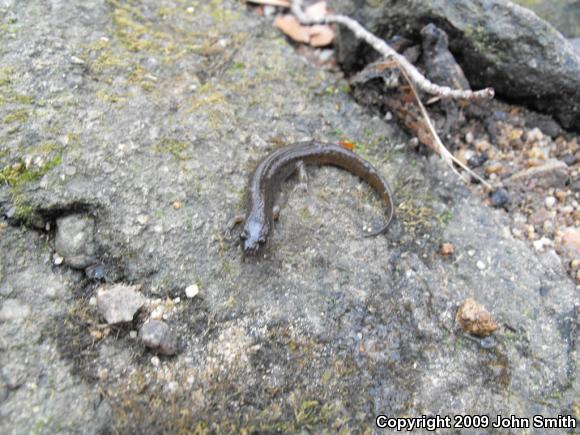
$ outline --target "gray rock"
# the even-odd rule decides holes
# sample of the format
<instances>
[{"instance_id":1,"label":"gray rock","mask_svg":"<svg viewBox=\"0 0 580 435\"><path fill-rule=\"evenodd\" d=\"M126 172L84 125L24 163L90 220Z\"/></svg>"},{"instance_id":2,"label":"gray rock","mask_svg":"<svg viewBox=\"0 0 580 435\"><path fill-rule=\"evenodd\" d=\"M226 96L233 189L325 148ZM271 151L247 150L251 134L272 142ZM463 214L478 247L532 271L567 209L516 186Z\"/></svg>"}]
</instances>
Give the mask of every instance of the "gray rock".
<instances>
[{"instance_id":1,"label":"gray rock","mask_svg":"<svg viewBox=\"0 0 580 435\"><path fill-rule=\"evenodd\" d=\"M351 15L372 31L385 38L395 34L418 38L418 33L426 23L435 22L450 36L449 47L459 62L473 88L494 87L498 95L523 103L537 110L551 114L566 128L580 129L580 59L568 41L549 24L536 16L533 12L505 0L463 0L459 1L427 0L364 2L349 0L333 0L329 4L339 12ZM350 31L340 30L337 38L339 62L351 71L360 64L362 52L370 53L370 49L362 42L356 40Z\"/></svg>"},{"instance_id":2,"label":"gray rock","mask_svg":"<svg viewBox=\"0 0 580 435\"><path fill-rule=\"evenodd\" d=\"M17 299L7 299L2 303L2 307L0 309L0 321L13 321L20 322L26 319L30 315L31 311L30 306L24 303Z\"/></svg>"},{"instance_id":3,"label":"gray rock","mask_svg":"<svg viewBox=\"0 0 580 435\"><path fill-rule=\"evenodd\" d=\"M96 247L94 237L95 224L94 219L85 215L79 215L75 214L60 218L56 220L57 228L55 242L55 248L58 254L63 257L66 263L71 267L81 269L93 264L96 260Z\"/></svg>"},{"instance_id":4,"label":"gray rock","mask_svg":"<svg viewBox=\"0 0 580 435\"><path fill-rule=\"evenodd\" d=\"M130 286L118 284L111 287L107 286L99 288L97 292L97 306L99 311L106 320L108 324L114 324L132 321L135 314L145 303L145 299L142 294L138 292L140 285Z\"/></svg>"},{"instance_id":5,"label":"gray rock","mask_svg":"<svg viewBox=\"0 0 580 435\"><path fill-rule=\"evenodd\" d=\"M141 327L139 332L139 336L143 344L147 347L156 350L161 354L166 355L174 355L177 350L177 338L175 334L165 322L158 320L150 320Z\"/></svg>"},{"instance_id":6,"label":"gray rock","mask_svg":"<svg viewBox=\"0 0 580 435\"><path fill-rule=\"evenodd\" d=\"M578 38L574 38L569 40L570 43L576 52L579 57L580 55L580 37Z\"/></svg>"},{"instance_id":7,"label":"gray rock","mask_svg":"<svg viewBox=\"0 0 580 435\"><path fill-rule=\"evenodd\" d=\"M514 0L514 2L531 9L539 16L552 24L564 35L568 37L580 37L580 2L576 0Z\"/></svg>"}]
</instances>

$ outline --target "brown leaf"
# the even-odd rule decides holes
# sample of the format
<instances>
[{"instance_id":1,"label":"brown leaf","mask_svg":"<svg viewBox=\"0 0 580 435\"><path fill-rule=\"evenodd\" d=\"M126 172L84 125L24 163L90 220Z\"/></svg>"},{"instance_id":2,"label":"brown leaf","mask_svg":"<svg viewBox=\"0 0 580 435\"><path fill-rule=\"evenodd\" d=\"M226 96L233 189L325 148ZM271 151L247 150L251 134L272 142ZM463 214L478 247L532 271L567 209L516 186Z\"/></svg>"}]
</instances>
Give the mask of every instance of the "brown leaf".
<instances>
[{"instance_id":1,"label":"brown leaf","mask_svg":"<svg viewBox=\"0 0 580 435\"><path fill-rule=\"evenodd\" d=\"M290 0L246 0L247 3L249 3L267 5L285 7L290 8L291 4Z\"/></svg>"},{"instance_id":2,"label":"brown leaf","mask_svg":"<svg viewBox=\"0 0 580 435\"><path fill-rule=\"evenodd\" d=\"M275 22L274 21L275 26L292 39L297 42L305 43L309 43L310 39L310 33L309 28L301 25L296 18L292 15L283 15L276 17Z\"/></svg>"},{"instance_id":3,"label":"brown leaf","mask_svg":"<svg viewBox=\"0 0 580 435\"><path fill-rule=\"evenodd\" d=\"M335 32L330 26L326 25L315 25L309 28L310 38L310 45L314 47L321 47L326 46L332 43L335 37Z\"/></svg>"}]
</instances>

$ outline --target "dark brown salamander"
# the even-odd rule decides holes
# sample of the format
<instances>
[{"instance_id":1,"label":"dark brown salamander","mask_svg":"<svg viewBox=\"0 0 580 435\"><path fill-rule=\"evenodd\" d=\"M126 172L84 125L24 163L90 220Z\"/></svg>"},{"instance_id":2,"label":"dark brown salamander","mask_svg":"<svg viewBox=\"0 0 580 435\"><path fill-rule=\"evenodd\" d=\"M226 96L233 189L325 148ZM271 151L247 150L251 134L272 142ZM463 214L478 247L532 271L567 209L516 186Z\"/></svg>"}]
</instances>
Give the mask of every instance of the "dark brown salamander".
<instances>
[{"instance_id":1,"label":"dark brown salamander","mask_svg":"<svg viewBox=\"0 0 580 435\"><path fill-rule=\"evenodd\" d=\"M394 207L392 193L387 183L378 173L372 165L351 151L341 146L312 141L284 147L273 152L264 159L257 167L252 177L249 188L250 198L250 208L244 220L244 226L240 235L243 250L245 254L256 254L266 242L273 220L274 195L279 189L280 184L304 164L329 165L337 166L350 172L368 183L381 197L387 205L387 220L384 226L368 236L378 235L387 229L392 219Z\"/></svg>"}]
</instances>

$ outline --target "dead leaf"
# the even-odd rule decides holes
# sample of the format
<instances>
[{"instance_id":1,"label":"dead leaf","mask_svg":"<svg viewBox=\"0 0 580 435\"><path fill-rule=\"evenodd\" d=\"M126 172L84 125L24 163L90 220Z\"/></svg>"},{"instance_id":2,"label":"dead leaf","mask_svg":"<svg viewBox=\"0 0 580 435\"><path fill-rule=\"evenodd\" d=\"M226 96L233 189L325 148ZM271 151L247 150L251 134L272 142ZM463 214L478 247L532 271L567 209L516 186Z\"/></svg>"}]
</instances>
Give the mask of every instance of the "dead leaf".
<instances>
[{"instance_id":1,"label":"dead leaf","mask_svg":"<svg viewBox=\"0 0 580 435\"><path fill-rule=\"evenodd\" d=\"M294 41L304 43L309 43L310 39L310 33L309 28L302 26L298 21L293 15L282 15L275 18L274 25Z\"/></svg>"},{"instance_id":2,"label":"dead leaf","mask_svg":"<svg viewBox=\"0 0 580 435\"><path fill-rule=\"evenodd\" d=\"M342 140L337 143L344 148L345 148L352 151L355 149L355 143L347 140Z\"/></svg>"},{"instance_id":3,"label":"dead leaf","mask_svg":"<svg viewBox=\"0 0 580 435\"><path fill-rule=\"evenodd\" d=\"M489 312L481 305L471 298L467 298L458 308L456 315L456 321L464 331L480 337L486 337L492 334L497 328L497 324Z\"/></svg>"},{"instance_id":4,"label":"dead leaf","mask_svg":"<svg viewBox=\"0 0 580 435\"><path fill-rule=\"evenodd\" d=\"M267 5L285 7L290 8L291 4L290 0L246 0L247 3L249 3Z\"/></svg>"},{"instance_id":5,"label":"dead leaf","mask_svg":"<svg viewBox=\"0 0 580 435\"><path fill-rule=\"evenodd\" d=\"M330 26L326 25L315 25L310 28L310 45L314 47L321 47L326 46L330 44L334 41L335 36L335 32Z\"/></svg>"}]
</instances>

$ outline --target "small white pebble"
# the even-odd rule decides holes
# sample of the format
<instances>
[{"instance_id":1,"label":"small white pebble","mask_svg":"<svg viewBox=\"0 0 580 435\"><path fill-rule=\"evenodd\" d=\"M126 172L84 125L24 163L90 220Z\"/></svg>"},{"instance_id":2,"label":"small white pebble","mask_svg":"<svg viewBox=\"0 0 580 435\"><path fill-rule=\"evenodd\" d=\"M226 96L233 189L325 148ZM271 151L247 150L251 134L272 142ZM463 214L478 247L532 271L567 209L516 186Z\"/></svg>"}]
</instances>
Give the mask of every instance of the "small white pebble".
<instances>
[{"instance_id":1,"label":"small white pebble","mask_svg":"<svg viewBox=\"0 0 580 435\"><path fill-rule=\"evenodd\" d=\"M179 304L181 300L180 297L177 297L173 299L174 304Z\"/></svg>"},{"instance_id":2,"label":"small white pebble","mask_svg":"<svg viewBox=\"0 0 580 435\"><path fill-rule=\"evenodd\" d=\"M468 132L465 137L465 139L466 143L471 144L474 140L474 136L472 132Z\"/></svg>"},{"instance_id":3,"label":"small white pebble","mask_svg":"<svg viewBox=\"0 0 580 435\"><path fill-rule=\"evenodd\" d=\"M141 225L145 225L148 221L149 220L148 216L144 215L139 215L138 217L137 215L136 221Z\"/></svg>"},{"instance_id":4,"label":"small white pebble","mask_svg":"<svg viewBox=\"0 0 580 435\"><path fill-rule=\"evenodd\" d=\"M542 238L533 242L534 249L539 252L543 252L546 247L554 246L553 245L553 241L545 237L542 237Z\"/></svg>"},{"instance_id":5,"label":"small white pebble","mask_svg":"<svg viewBox=\"0 0 580 435\"><path fill-rule=\"evenodd\" d=\"M512 228L512 233L515 238L522 238L523 234L521 230L516 228Z\"/></svg>"},{"instance_id":6,"label":"small white pebble","mask_svg":"<svg viewBox=\"0 0 580 435\"><path fill-rule=\"evenodd\" d=\"M132 329L129 333L129 335L131 339L135 339L136 338L138 334L137 331L133 330Z\"/></svg>"},{"instance_id":7,"label":"small white pebble","mask_svg":"<svg viewBox=\"0 0 580 435\"><path fill-rule=\"evenodd\" d=\"M60 265L63 263L64 259L64 258L57 253L54 253L53 258L53 263L56 265Z\"/></svg>"},{"instance_id":8,"label":"small white pebble","mask_svg":"<svg viewBox=\"0 0 580 435\"><path fill-rule=\"evenodd\" d=\"M473 257L475 254L475 250L470 250L467 252L469 256Z\"/></svg>"},{"instance_id":9,"label":"small white pebble","mask_svg":"<svg viewBox=\"0 0 580 435\"><path fill-rule=\"evenodd\" d=\"M76 56L71 56L71 58L70 59L73 64L81 65L85 64L84 60Z\"/></svg>"},{"instance_id":10,"label":"small white pebble","mask_svg":"<svg viewBox=\"0 0 580 435\"><path fill-rule=\"evenodd\" d=\"M150 361L151 361L151 364L155 367L159 367L160 363L160 359L157 356L153 356Z\"/></svg>"},{"instance_id":11,"label":"small white pebble","mask_svg":"<svg viewBox=\"0 0 580 435\"><path fill-rule=\"evenodd\" d=\"M197 284L193 284L193 285L188 286L185 290L186 297L191 299L192 298L193 298L199 294L199 288Z\"/></svg>"},{"instance_id":12,"label":"small white pebble","mask_svg":"<svg viewBox=\"0 0 580 435\"><path fill-rule=\"evenodd\" d=\"M194 8L190 6L191 7L187 7L186 11L191 14L194 13Z\"/></svg>"},{"instance_id":13,"label":"small white pebble","mask_svg":"<svg viewBox=\"0 0 580 435\"><path fill-rule=\"evenodd\" d=\"M95 296L94 296L89 299L89 305L94 306L97 304L97 300Z\"/></svg>"},{"instance_id":14,"label":"small white pebble","mask_svg":"<svg viewBox=\"0 0 580 435\"><path fill-rule=\"evenodd\" d=\"M387 121L391 121L393 119L393 115L389 110L385 115L385 120Z\"/></svg>"},{"instance_id":15,"label":"small white pebble","mask_svg":"<svg viewBox=\"0 0 580 435\"><path fill-rule=\"evenodd\" d=\"M484 262L480 260L478 261L477 261L476 265L478 269L483 270L487 267L486 266Z\"/></svg>"},{"instance_id":16,"label":"small white pebble","mask_svg":"<svg viewBox=\"0 0 580 435\"><path fill-rule=\"evenodd\" d=\"M167 320L169 319L169 315L168 313L164 313L162 316L163 320Z\"/></svg>"},{"instance_id":17,"label":"small white pebble","mask_svg":"<svg viewBox=\"0 0 580 435\"><path fill-rule=\"evenodd\" d=\"M545 198L545 204L548 209L550 209L554 207L557 201L555 197L551 196L549 196Z\"/></svg>"}]
</instances>

